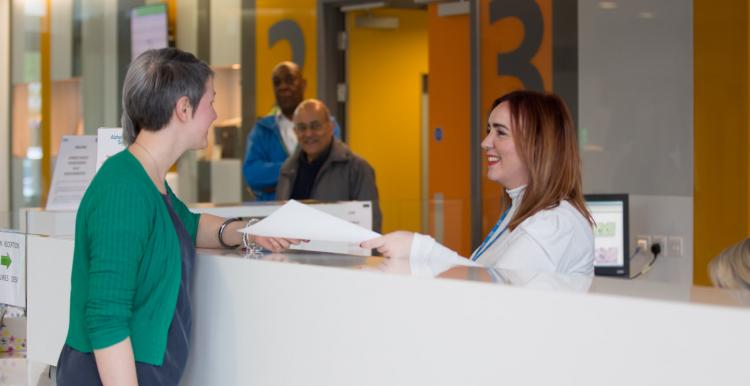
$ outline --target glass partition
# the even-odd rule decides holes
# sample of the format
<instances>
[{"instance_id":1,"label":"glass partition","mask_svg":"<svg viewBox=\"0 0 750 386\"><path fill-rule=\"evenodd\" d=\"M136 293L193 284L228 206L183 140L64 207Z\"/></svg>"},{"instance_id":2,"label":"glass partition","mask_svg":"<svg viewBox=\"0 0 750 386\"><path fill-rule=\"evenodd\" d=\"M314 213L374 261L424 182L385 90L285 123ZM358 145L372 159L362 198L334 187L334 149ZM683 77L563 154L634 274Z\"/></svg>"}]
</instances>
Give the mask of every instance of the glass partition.
<instances>
[{"instance_id":1,"label":"glass partition","mask_svg":"<svg viewBox=\"0 0 750 386\"><path fill-rule=\"evenodd\" d=\"M41 68L41 55L40 48L42 19L46 12L44 2L40 0L27 1L16 0L12 1L12 46L11 80L12 128L11 165L13 180L11 197L15 207L40 206L42 193L41 176L42 145L41 140L42 99Z\"/></svg>"},{"instance_id":2,"label":"glass partition","mask_svg":"<svg viewBox=\"0 0 750 386\"><path fill-rule=\"evenodd\" d=\"M257 118L267 114L274 104L269 71L281 60L301 61L309 84L305 97L315 97L327 89L326 102L350 113L341 130L356 153L368 159L375 169L382 196L386 231L400 229L432 233L463 254L470 253L496 221L501 187L485 178L486 168L479 145L490 100L508 91L521 88L559 93L565 98L578 125L585 193L631 193L631 251L637 238L661 236L683 240L683 253L661 261L650 276L660 280L687 282L700 275L705 284L705 261L747 233L750 208L747 198L747 132L746 84L734 80L747 78L747 36L720 28L746 29L749 18L734 19L705 0L683 2L672 0L617 2L570 0L476 1L467 6L394 2L370 9L343 7L359 1L313 1L167 0L169 42L204 59L215 71L217 121L209 131L209 147L185 155L169 176L169 183L186 202L232 204L253 200L241 174L247 134ZM130 10L156 1L147 0L10 0L10 179L11 213L23 207L42 207L63 135L95 134L99 127L119 127L121 83L130 59ZM420 71L406 83L395 75L405 71L407 53L420 53ZM402 30L417 29L420 37L414 45L403 48L404 39L390 40L400 29L391 27L395 16ZM329 32L317 12L334 7L344 29ZM409 123L405 112L383 113L383 107L397 96L410 98ZM392 156L382 138L415 145ZM318 62L343 68L336 79L318 68ZM717 212L732 220L724 227L712 225L725 223L707 220ZM323 60L331 45L350 52ZM391 92L375 93L372 83L396 87ZM406 163L419 173L403 174ZM722 82L707 81L721 75Z\"/></svg>"}]
</instances>

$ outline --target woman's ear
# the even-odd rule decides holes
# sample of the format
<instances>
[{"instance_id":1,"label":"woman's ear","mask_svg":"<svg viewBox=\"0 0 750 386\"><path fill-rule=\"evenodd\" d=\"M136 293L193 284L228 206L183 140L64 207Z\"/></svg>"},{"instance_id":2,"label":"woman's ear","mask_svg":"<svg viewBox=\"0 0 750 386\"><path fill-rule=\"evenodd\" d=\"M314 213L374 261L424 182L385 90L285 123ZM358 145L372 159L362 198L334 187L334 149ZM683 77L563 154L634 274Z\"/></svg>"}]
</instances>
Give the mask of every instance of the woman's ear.
<instances>
[{"instance_id":1,"label":"woman's ear","mask_svg":"<svg viewBox=\"0 0 750 386\"><path fill-rule=\"evenodd\" d=\"M192 107L190 102L187 96L181 96L177 101L175 107L175 114L180 122L185 122L189 121L192 117Z\"/></svg>"}]
</instances>

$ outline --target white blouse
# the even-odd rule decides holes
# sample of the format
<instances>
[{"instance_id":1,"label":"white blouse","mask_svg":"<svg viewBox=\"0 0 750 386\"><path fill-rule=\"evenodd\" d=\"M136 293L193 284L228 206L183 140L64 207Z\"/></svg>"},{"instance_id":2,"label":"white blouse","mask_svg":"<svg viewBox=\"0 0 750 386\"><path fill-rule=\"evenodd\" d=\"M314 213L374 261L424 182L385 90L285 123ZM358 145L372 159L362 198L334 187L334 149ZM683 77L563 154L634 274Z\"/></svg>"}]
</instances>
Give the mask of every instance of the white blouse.
<instances>
[{"instance_id":1,"label":"white blouse","mask_svg":"<svg viewBox=\"0 0 750 386\"><path fill-rule=\"evenodd\" d=\"M433 272L422 272L422 274L434 275L454 265L484 266L510 270L540 272L572 273L593 275L594 247L593 229L582 214L567 201L561 201L557 207L540 211L524 220L512 231L506 229L514 215L523 197L525 186L507 191L513 203L504 219L487 238L484 252L473 260L461 257L457 253L438 243L430 236L415 233L410 252L412 271L418 274L423 270L427 269ZM472 259L482 249L481 245L472 255Z\"/></svg>"}]
</instances>

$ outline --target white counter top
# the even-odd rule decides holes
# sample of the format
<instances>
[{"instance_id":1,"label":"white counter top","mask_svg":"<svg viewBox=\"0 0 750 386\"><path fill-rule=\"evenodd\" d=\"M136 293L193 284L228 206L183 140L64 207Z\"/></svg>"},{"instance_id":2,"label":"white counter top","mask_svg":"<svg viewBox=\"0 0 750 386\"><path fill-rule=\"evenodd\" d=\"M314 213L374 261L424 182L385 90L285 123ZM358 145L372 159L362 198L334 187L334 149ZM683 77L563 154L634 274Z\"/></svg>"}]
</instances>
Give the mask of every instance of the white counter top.
<instances>
[{"instance_id":1,"label":"white counter top","mask_svg":"<svg viewBox=\"0 0 750 386\"><path fill-rule=\"evenodd\" d=\"M732 291L708 287L675 285L666 283L630 280L621 278L599 277L590 277L574 275L563 275L551 273L519 272L504 270L472 267L456 266L438 275L437 279L452 279L498 285L537 289L579 292L591 294L631 297L644 300L663 300L684 303L750 308L750 294L744 291ZM199 254L206 256L234 258L245 260L260 260L348 269L408 276L417 276L411 269L409 262L404 260L393 260L380 257L366 257L310 252L290 252L279 254L266 254L261 257L250 257L239 251L228 251L199 249Z\"/></svg>"}]
</instances>

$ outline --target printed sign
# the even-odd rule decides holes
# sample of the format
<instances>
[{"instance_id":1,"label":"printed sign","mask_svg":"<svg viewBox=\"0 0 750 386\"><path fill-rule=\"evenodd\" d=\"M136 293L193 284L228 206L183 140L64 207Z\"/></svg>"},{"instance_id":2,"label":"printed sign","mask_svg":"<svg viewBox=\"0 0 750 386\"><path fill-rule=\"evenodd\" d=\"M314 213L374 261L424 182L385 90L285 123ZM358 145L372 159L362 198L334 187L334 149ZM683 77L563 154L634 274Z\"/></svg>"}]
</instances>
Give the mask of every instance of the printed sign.
<instances>
[{"instance_id":1,"label":"printed sign","mask_svg":"<svg viewBox=\"0 0 750 386\"><path fill-rule=\"evenodd\" d=\"M81 200L87 188L95 173L97 146L97 137L92 135L84 136L64 136L60 146L50 191L46 206L46 210L77 210Z\"/></svg>"},{"instance_id":2,"label":"printed sign","mask_svg":"<svg viewBox=\"0 0 750 386\"><path fill-rule=\"evenodd\" d=\"M25 234L6 232L0 232L0 303L14 306L24 308L26 307L25 276Z\"/></svg>"},{"instance_id":3,"label":"printed sign","mask_svg":"<svg viewBox=\"0 0 750 386\"><path fill-rule=\"evenodd\" d=\"M111 156L123 150L125 147L123 140L122 128L99 128L97 132L97 157L96 170L97 172L104 162Z\"/></svg>"},{"instance_id":4,"label":"printed sign","mask_svg":"<svg viewBox=\"0 0 750 386\"><path fill-rule=\"evenodd\" d=\"M142 53L150 49L156 49L168 47L168 29L167 4L151 4L149 5L139 6L131 11L131 60L135 59Z\"/></svg>"}]
</instances>

